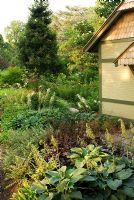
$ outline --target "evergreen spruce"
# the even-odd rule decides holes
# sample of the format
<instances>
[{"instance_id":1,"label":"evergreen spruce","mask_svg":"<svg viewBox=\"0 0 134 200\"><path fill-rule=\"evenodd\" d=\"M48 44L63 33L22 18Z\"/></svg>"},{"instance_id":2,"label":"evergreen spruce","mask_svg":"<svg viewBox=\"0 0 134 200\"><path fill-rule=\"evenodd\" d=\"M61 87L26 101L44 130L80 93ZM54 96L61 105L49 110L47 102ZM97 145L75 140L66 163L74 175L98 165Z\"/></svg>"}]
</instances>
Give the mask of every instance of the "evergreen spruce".
<instances>
[{"instance_id":1,"label":"evergreen spruce","mask_svg":"<svg viewBox=\"0 0 134 200\"><path fill-rule=\"evenodd\" d=\"M36 70L40 73L49 72L55 73L59 71L58 67L57 46L56 36L54 32L50 29L51 17L52 12L47 9L49 5L47 0L34 0L34 3L30 9L30 16L26 25L24 33L21 38L19 43L20 55L22 62L28 69L32 70Z\"/></svg>"}]
</instances>

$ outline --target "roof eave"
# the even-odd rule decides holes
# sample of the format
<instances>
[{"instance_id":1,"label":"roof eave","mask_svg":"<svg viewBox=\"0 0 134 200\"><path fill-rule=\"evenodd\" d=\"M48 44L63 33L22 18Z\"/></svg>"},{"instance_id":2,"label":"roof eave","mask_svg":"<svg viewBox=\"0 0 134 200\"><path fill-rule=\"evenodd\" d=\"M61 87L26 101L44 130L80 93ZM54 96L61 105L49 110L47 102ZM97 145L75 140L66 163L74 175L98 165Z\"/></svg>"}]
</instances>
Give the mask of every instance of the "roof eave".
<instances>
[{"instance_id":1,"label":"roof eave","mask_svg":"<svg viewBox=\"0 0 134 200\"><path fill-rule=\"evenodd\" d=\"M118 60L122 57L125 52L131 48L134 44L134 42L131 43L133 44L131 44L118 56L113 62L116 66L118 64Z\"/></svg>"},{"instance_id":2,"label":"roof eave","mask_svg":"<svg viewBox=\"0 0 134 200\"><path fill-rule=\"evenodd\" d=\"M84 51L92 51L93 47L97 44L95 43L98 43L100 39L104 34L110 27L117 19L121 14L123 12L120 11L116 12L109 22L108 21L106 25L102 25L104 26L100 28L102 29L99 29L99 30L89 41L85 46L84 49Z\"/></svg>"},{"instance_id":3,"label":"roof eave","mask_svg":"<svg viewBox=\"0 0 134 200\"><path fill-rule=\"evenodd\" d=\"M120 6L117 6L117 7L107 19L103 24L101 27L96 33L88 42L84 47L83 50L88 52L89 51L93 51L93 48L102 36L110 27L117 19L122 13L122 11L118 11L118 10L123 3L123 2L118 5Z\"/></svg>"}]
</instances>

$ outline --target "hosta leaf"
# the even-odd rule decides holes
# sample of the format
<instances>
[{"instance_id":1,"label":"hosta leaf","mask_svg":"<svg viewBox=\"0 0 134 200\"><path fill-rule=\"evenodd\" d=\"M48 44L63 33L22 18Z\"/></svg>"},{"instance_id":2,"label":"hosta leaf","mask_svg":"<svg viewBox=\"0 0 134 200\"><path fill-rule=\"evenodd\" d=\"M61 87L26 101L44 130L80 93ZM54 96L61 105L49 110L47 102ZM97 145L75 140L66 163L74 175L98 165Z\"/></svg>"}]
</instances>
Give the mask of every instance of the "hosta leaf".
<instances>
[{"instance_id":1,"label":"hosta leaf","mask_svg":"<svg viewBox=\"0 0 134 200\"><path fill-rule=\"evenodd\" d=\"M76 169L75 168L71 168L71 169L66 170L65 174L66 178L68 178L72 177L73 173Z\"/></svg>"},{"instance_id":2,"label":"hosta leaf","mask_svg":"<svg viewBox=\"0 0 134 200\"><path fill-rule=\"evenodd\" d=\"M98 158L93 158L95 162L101 162L102 158L101 160L101 157L96 157Z\"/></svg>"},{"instance_id":3,"label":"hosta leaf","mask_svg":"<svg viewBox=\"0 0 134 200\"><path fill-rule=\"evenodd\" d=\"M41 184L37 183L36 185L36 183L32 185L31 189L34 191L36 191L37 195L38 194L45 192L47 189L47 187Z\"/></svg>"},{"instance_id":4,"label":"hosta leaf","mask_svg":"<svg viewBox=\"0 0 134 200\"><path fill-rule=\"evenodd\" d=\"M88 153L88 149L84 148L82 148L82 154L84 158Z\"/></svg>"},{"instance_id":5,"label":"hosta leaf","mask_svg":"<svg viewBox=\"0 0 134 200\"><path fill-rule=\"evenodd\" d=\"M87 182L92 182L97 180L97 178L89 175L85 177L81 180Z\"/></svg>"},{"instance_id":6,"label":"hosta leaf","mask_svg":"<svg viewBox=\"0 0 134 200\"><path fill-rule=\"evenodd\" d=\"M122 161L127 165L128 165L128 167L131 162L131 160L130 159L126 157L122 157Z\"/></svg>"},{"instance_id":7,"label":"hosta leaf","mask_svg":"<svg viewBox=\"0 0 134 200\"><path fill-rule=\"evenodd\" d=\"M70 194L63 195L65 194L61 194L61 195L60 199L59 197L54 200L66 200L64 199L68 200L72 200L69 195Z\"/></svg>"},{"instance_id":8,"label":"hosta leaf","mask_svg":"<svg viewBox=\"0 0 134 200\"><path fill-rule=\"evenodd\" d=\"M100 189L104 190L107 186L107 184L103 181L99 180L96 182ZM93 181L93 183L94 183L94 182Z\"/></svg>"},{"instance_id":9,"label":"hosta leaf","mask_svg":"<svg viewBox=\"0 0 134 200\"><path fill-rule=\"evenodd\" d=\"M102 194L97 194L95 198L93 199L96 200L103 200L103 198Z\"/></svg>"},{"instance_id":10,"label":"hosta leaf","mask_svg":"<svg viewBox=\"0 0 134 200\"><path fill-rule=\"evenodd\" d=\"M112 179L107 181L107 185L113 190L117 190L118 187L122 185L122 181L117 179L113 180Z\"/></svg>"},{"instance_id":11,"label":"hosta leaf","mask_svg":"<svg viewBox=\"0 0 134 200\"><path fill-rule=\"evenodd\" d=\"M61 177L62 176L58 173L60 172L52 171L48 171L46 174L50 176L49 180L50 184L54 185L55 183L60 181Z\"/></svg>"},{"instance_id":12,"label":"hosta leaf","mask_svg":"<svg viewBox=\"0 0 134 200\"><path fill-rule=\"evenodd\" d=\"M111 200L118 200L118 198L114 195L112 195L110 199Z\"/></svg>"},{"instance_id":13,"label":"hosta leaf","mask_svg":"<svg viewBox=\"0 0 134 200\"><path fill-rule=\"evenodd\" d=\"M72 154L73 152L78 154L82 155L82 149L80 148L72 148L71 150Z\"/></svg>"},{"instance_id":14,"label":"hosta leaf","mask_svg":"<svg viewBox=\"0 0 134 200\"><path fill-rule=\"evenodd\" d=\"M68 184L70 180L71 179L65 179L61 181L59 181L61 182L57 184L57 191L62 193L63 192L65 191L63 190L68 190Z\"/></svg>"},{"instance_id":15,"label":"hosta leaf","mask_svg":"<svg viewBox=\"0 0 134 200\"><path fill-rule=\"evenodd\" d=\"M96 194L93 198L93 200L103 200L103 195L99 193L100 194Z\"/></svg>"},{"instance_id":16,"label":"hosta leaf","mask_svg":"<svg viewBox=\"0 0 134 200\"><path fill-rule=\"evenodd\" d=\"M122 190L118 190L117 192L117 196L119 200L126 200L126 195Z\"/></svg>"},{"instance_id":17,"label":"hosta leaf","mask_svg":"<svg viewBox=\"0 0 134 200\"><path fill-rule=\"evenodd\" d=\"M88 167L95 168L98 166L97 162L96 162L93 160L89 160L87 164L88 164Z\"/></svg>"},{"instance_id":18,"label":"hosta leaf","mask_svg":"<svg viewBox=\"0 0 134 200\"><path fill-rule=\"evenodd\" d=\"M55 171L47 171L46 174L48 174L48 175L53 177L54 176L59 177L59 175L60 177L59 172Z\"/></svg>"},{"instance_id":19,"label":"hosta leaf","mask_svg":"<svg viewBox=\"0 0 134 200\"><path fill-rule=\"evenodd\" d=\"M65 173L67 169L67 168L68 167L65 166L61 167L58 171L61 173Z\"/></svg>"},{"instance_id":20,"label":"hosta leaf","mask_svg":"<svg viewBox=\"0 0 134 200\"><path fill-rule=\"evenodd\" d=\"M88 169L80 168L78 169L76 169L73 173L73 177L78 176L85 173L87 170Z\"/></svg>"},{"instance_id":21,"label":"hosta leaf","mask_svg":"<svg viewBox=\"0 0 134 200\"><path fill-rule=\"evenodd\" d=\"M132 188L131 188L124 186L123 189L124 193L128 196L130 197L134 197L134 189Z\"/></svg>"},{"instance_id":22,"label":"hosta leaf","mask_svg":"<svg viewBox=\"0 0 134 200\"><path fill-rule=\"evenodd\" d=\"M75 183L79 181L83 178L84 175L81 175L77 176L73 176L70 181L73 183Z\"/></svg>"},{"instance_id":23,"label":"hosta leaf","mask_svg":"<svg viewBox=\"0 0 134 200\"><path fill-rule=\"evenodd\" d=\"M85 163L86 165L86 161L82 158L80 158L75 161L75 165L77 168L81 168L84 167Z\"/></svg>"},{"instance_id":24,"label":"hosta leaf","mask_svg":"<svg viewBox=\"0 0 134 200\"><path fill-rule=\"evenodd\" d=\"M116 168L116 172L118 172L125 168L127 166L124 164L120 165L117 165Z\"/></svg>"},{"instance_id":25,"label":"hosta leaf","mask_svg":"<svg viewBox=\"0 0 134 200\"><path fill-rule=\"evenodd\" d=\"M103 159L104 158L109 156L109 154L103 152L103 154L101 151L100 155Z\"/></svg>"},{"instance_id":26,"label":"hosta leaf","mask_svg":"<svg viewBox=\"0 0 134 200\"><path fill-rule=\"evenodd\" d=\"M52 176L49 180L49 183L53 185L61 180L61 178L57 176L57 178L55 175L53 178Z\"/></svg>"},{"instance_id":27,"label":"hosta leaf","mask_svg":"<svg viewBox=\"0 0 134 200\"><path fill-rule=\"evenodd\" d=\"M108 161L110 160L106 160L105 164L104 162L104 167L107 168L111 165L111 162Z\"/></svg>"},{"instance_id":28,"label":"hosta leaf","mask_svg":"<svg viewBox=\"0 0 134 200\"><path fill-rule=\"evenodd\" d=\"M95 149L94 147L94 151L93 149L91 153L93 156L94 154L97 155L99 153L100 149L100 147L96 147Z\"/></svg>"},{"instance_id":29,"label":"hosta leaf","mask_svg":"<svg viewBox=\"0 0 134 200\"><path fill-rule=\"evenodd\" d=\"M80 191L75 191L77 192L71 192L73 193L69 194L70 198L80 200L84 199L82 197L82 195Z\"/></svg>"},{"instance_id":30,"label":"hosta leaf","mask_svg":"<svg viewBox=\"0 0 134 200\"><path fill-rule=\"evenodd\" d=\"M123 182L124 185L128 187L134 188L134 176L131 177L127 180Z\"/></svg>"},{"instance_id":31,"label":"hosta leaf","mask_svg":"<svg viewBox=\"0 0 134 200\"><path fill-rule=\"evenodd\" d=\"M103 195L99 193L99 194L94 195L96 194L92 195L94 194L91 194L89 195L84 197L83 200L104 200Z\"/></svg>"},{"instance_id":32,"label":"hosta leaf","mask_svg":"<svg viewBox=\"0 0 134 200\"><path fill-rule=\"evenodd\" d=\"M89 151L93 151L95 147L95 146L91 144L92 145L88 145L87 148Z\"/></svg>"},{"instance_id":33,"label":"hosta leaf","mask_svg":"<svg viewBox=\"0 0 134 200\"><path fill-rule=\"evenodd\" d=\"M110 174L115 172L115 164L113 162L108 169L108 174Z\"/></svg>"},{"instance_id":34,"label":"hosta leaf","mask_svg":"<svg viewBox=\"0 0 134 200\"><path fill-rule=\"evenodd\" d=\"M107 200L108 200L111 194L111 189L107 187L103 192L102 195L103 193L103 198Z\"/></svg>"},{"instance_id":35,"label":"hosta leaf","mask_svg":"<svg viewBox=\"0 0 134 200\"><path fill-rule=\"evenodd\" d=\"M75 153L74 153L68 157L71 159L76 159L80 157L80 155Z\"/></svg>"},{"instance_id":36,"label":"hosta leaf","mask_svg":"<svg viewBox=\"0 0 134 200\"><path fill-rule=\"evenodd\" d=\"M117 173L117 175L118 179L123 180L124 180L130 177L131 175L132 177L133 171L134 170L129 169L125 170L125 169Z\"/></svg>"},{"instance_id":37,"label":"hosta leaf","mask_svg":"<svg viewBox=\"0 0 134 200\"><path fill-rule=\"evenodd\" d=\"M103 172L104 171L104 167L105 166L101 165L97 167L97 172Z\"/></svg>"},{"instance_id":38,"label":"hosta leaf","mask_svg":"<svg viewBox=\"0 0 134 200\"><path fill-rule=\"evenodd\" d=\"M54 195L52 194L54 193L49 193L48 195L44 194L39 197L38 199L41 200L52 200Z\"/></svg>"}]
</instances>

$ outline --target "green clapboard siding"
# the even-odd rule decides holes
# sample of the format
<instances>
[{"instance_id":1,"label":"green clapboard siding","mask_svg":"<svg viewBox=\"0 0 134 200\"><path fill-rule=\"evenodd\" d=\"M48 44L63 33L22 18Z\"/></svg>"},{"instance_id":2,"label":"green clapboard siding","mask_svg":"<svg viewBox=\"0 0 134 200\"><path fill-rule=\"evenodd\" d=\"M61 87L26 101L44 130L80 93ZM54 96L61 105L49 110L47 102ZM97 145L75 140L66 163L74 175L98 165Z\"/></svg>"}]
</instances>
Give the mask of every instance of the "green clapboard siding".
<instances>
[{"instance_id":1,"label":"green clapboard siding","mask_svg":"<svg viewBox=\"0 0 134 200\"><path fill-rule=\"evenodd\" d=\"M133 101L134 103L134 70L128 66L121 66L115 67L114 61L128 46L134 42L133 37L132 40L128 41L120 40L116 40L116 42L112 41L108 41L107 43L102 42L101 45L99 55L101 56L100 63L100 87L101 93L100 91L101 109L101 113L114 116L131 119L134 119L134 106L132 103ZM108 99L111 101L107 102L104 102L103 99ZM112 99L114 99L113 103ZM129 102L131 102L130 106ZM128 101L128 106L127 104Z\"/></svg>"},{"instance_id":2,"label":"green clapboard siding","mask_svg":"<svg viewBox=\"0 0 134 200\"><path fill-rule=\"evenodd\" d=\"M122 42L116 43L113 42L109 43L102 43L101 48L101 58L104 59L116 59L129 45L133 42L131 41L126 41L128 42L124 42L120 43Z\"/></svg>"},{"instance_id":3,"label":"green clapboard siding","mask_svg":"<svg viewBox=\"0 0 134 200\"><path fill-rule=\"evenodd\" d=\"M102 66L102 98L114 99L121 100L130 101L134 101L134 75L130 68L128 66L126 67L123 66L115 67L116 66L112 63L103 63Z\"/></svg>"},{"instance_id":4,"label":"green clapboard siding","mask_svg":"<svg viewBox=\"0 0 134 200\"><path fill-rule=\"evenodd\" d=\"M107 114L108 115L120 117L130 119L132 119L133 121L134 117L134 106L132 105L119 104L108 102L102 102L102 110L103 114Z\"/></svg>"}]
</instances>

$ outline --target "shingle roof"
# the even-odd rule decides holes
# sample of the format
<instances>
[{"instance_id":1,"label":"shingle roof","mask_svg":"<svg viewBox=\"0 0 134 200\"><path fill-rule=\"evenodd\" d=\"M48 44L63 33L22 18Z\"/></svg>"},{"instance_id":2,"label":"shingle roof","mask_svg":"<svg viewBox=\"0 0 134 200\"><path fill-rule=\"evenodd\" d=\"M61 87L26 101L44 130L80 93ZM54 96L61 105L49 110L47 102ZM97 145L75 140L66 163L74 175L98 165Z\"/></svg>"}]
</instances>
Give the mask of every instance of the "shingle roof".
<instances>
[{"instance_id":1,"label":"shingle roof","mask_svg":"<svg viewBox=\"0 0 134 200\"><path fill-rule=\"evenodd\" d=\"M102 36L102 41L111 40L121 39L126 38L134 37L134 11L133 11L125 13L121 18L120 16L119 20L113 25L115 26L112 26L108 32L108 33L105 34L103 38Z\"/></svg>"},{"instance_id":2,"label":"shingle roof","mask_svg":"<svg viewBox=\"0 0 134 200\"><path fill-rule=\"evenodd\" d=\"M130 9L134 7L134 0L125 0L122 6L119 6L121 7L117 10L123 10Z\"/></svg>"},{"instance_id":3,"label":"shingle roof","mask_svg":"<svg viewBox=\"0 0 134 200\"><path fill-rule=\"evenodd\" d=\"M112 27L112 26L122 14L124 11L125 10L131 10L133 8L134 10L134 0L126 0L122 2L113 12L107 19L101 27L96 33L88 42L85 46L84 49L84 51L92 51L93 49L102 37L103 37L107 30Z\"/></svg>"},{"instance_id":4,"label":"shingle roof","mask_svg":"<svg viewBox=\"0 0 134 200\"><path fill-rule=\"evenodd\" d=\"M117 58L116 59L114 62L116 66L122 65L126 65L127 67L127 65L131 66L134 65L134 41L121 55Z\"/></svg>"}]
</instances>

